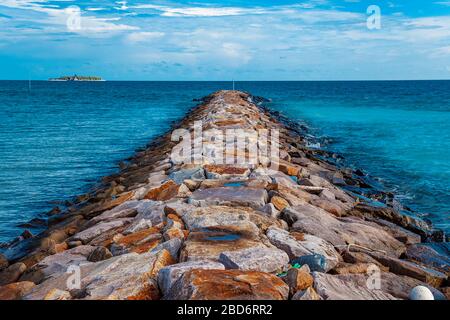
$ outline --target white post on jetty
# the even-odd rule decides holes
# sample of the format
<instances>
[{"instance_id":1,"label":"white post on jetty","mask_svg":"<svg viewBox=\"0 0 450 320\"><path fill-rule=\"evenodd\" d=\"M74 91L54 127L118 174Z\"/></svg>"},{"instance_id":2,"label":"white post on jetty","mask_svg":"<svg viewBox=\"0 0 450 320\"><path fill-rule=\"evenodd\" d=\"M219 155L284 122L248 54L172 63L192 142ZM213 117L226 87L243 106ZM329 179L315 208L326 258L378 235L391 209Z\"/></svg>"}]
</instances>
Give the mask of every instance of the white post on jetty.
<instances>
[{"instance_id":1,"label":"white post on jetty","mask_svg":"<svg viewBox=\"0 0 450 320\"><path fill-rule=\"evenodd\" d=\"M232 84L233 92L235 89L235 82L233 78L232 80Z\"/></svg>"}]
</instances>

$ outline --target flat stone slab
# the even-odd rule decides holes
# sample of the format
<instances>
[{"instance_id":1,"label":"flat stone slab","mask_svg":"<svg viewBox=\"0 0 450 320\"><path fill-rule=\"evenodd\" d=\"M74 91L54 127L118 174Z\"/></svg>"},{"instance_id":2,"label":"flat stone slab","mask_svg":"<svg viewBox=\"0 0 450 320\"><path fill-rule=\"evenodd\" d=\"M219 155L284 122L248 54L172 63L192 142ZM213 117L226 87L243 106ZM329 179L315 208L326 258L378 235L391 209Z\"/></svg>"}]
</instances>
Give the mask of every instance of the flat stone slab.
<instances>
[{"instance_id":1,"label":"flat stone slab","mask_svg":"<svg viewBox=\"0 0 450 320\"><path fill-rule=\"evenodd\" d=\"M188 238L184 243L180 256L180 261L209 260L218 261L221 253L225 251L231 251L254 247L259 248L265 248L266 246L262 243L260 239L249 239L244 235L231 231L210 229L206 229L201 231L191 232Z\"/></svg>"},{"instance_id":2,"label":"flat stone slab","mask_svg":"<svg viewBox=\"0 0 450 320\"><path fill-rule=\"evenodd\" d=\"M273 248L252 248L254 247L240 250L228 251L222 252L219 257L219 261L228 269L236 269L248 271L252 270L272 273L283 269L289 262L289 258L285 252L281 250Z\"/></svg>"},{"instance_id":3,"label":"flat stone slab","mask_svg":"<svg viewBox=\"0 0 450 320\"><path fill-rule=\"evenodd\" d=\"M403 275L417 279L435 287L439 287L447 278L447 275L443 273L433 269L419 265L410 261L399 259L385 255L375 252L368 252L368 254L379 262L384 266L389 267L389 271L399 275Z\"/></svg>"},{"instance_id":4,"label":"flat stone slab","mask_svg":"<svg viewBox=\"0 0 450 320\"><path fill-rule=\"evenodd\" d=\"M71 239L71 241L81 241L85 244L104 233L113 229L121 227L129 223L134 219L131 218L124 218L106 222L101 222L89 228L74 235Z\"/></svg>"},{"instance_id":5,"label":"flat stone slab","mask_svg":"<svg viewBox=\"0 0 450 320\"><path fill-rule=\"evenodd\" d=\"M320 237L336 246L344 247L349 244L356 244L367 248L384 251L390 255L398 257L405 250L405 246L381 228L376 228L370 225L366 224L362 220L346 218L344 221L339 220L323 210L309 205L303 205L285 209L285 214L289 216L289 219L294 220L293 229Z\"/></svg>"},{"instance_id":6,"label":"flat stone slab","mask_svg":"<svg viewBox=\"0 0 450 320\"><path fill-rule=\"evenodd\" d=\"M184 273L182 277L176 282L168 294L167 299L172 300L287 300L290 288L283 281L274 275L266 273L254 271L228 270L191 270Z\"/></svg>"},{"instance_id":7,"label":"flat stone slab","mask_svg":"<svg viewBox=\"0 0 450 320\"><path fill-rule=\"evenodd\" d=\"M253 210L246 208L237 208L222 206L212 206L210 207L198 208L187 213L182 218L187 228L192 231L202 229L214 227L218 227L227 229L231 229L242 234L245 234L252 237L256 237L260 232L260 231L256 224L250 221L250 216L253 212Z\"/></svg>"},{"instance_id":8,"label":"flat stone slab","mask_svg":"<svg viewBox=\"0 0 450 320\"><path fill-rule=\"evenodd\" d=\"M250 207L257 210L263 208L267 202L268 196L266 189L258 189L242 187L221 187L219 188L212 188L196 190L189 199L189 202L194 205L203 207L217 205Z\"/></svg>"},{"instance_id":9,"label":"flat stone slab","mask_svg":"<svg viewBox=\"0 0 450 320\"><path fill-rule=\"evenodd\" d=\"M296 233L290 233L287 231L274 227L270 227L267 231L266 235L271 243L278 248L286 252L291 260L303 256L315 254L319 254L324 256L326 260L326 271L328 271L335 267L342 259L339 254L330 243L318 237L306 234Z\"/></svg>"},{"instance_id":10,"label":"flat stone slab","mask_svg":"<svg viewBox=\"0 0 450 320\"><path fill-rule=\"evenodd\" d=\"M214 270L225 270L224 265L218 262L213 261L209 260L201 260L197 261L192 261L179 263L168 266L161 269L158 275L158 284L163 296L167 295L175 282L187 271L195 269Z\"/></svg>"},{"instance_id":11,"label":"flat stone slab","mask_svg":"<svg viewBox=\"0 0 450 320\"><path fill-rule=\"evenodd\" d=\"M405 254L407 258L432 267L435 269L444 273L448 276L450 276L450 243L425 243L423 244L416 244L408 246Z\"/></svg>"},{"instance_id":12,"label":"flat stone slab","mask_svg":"<svg viewBox=\"0 0 450 320\"><path fill-rule=\"evenodd\" d=\"M183 169L174 172L169 175L169 179L173 180L176 184L182 184L185 180L189 179L196 180L202 180L206 179L204 169L201 167L193 167L195 168Z\"/></svg>"},{"instance_id":13,"label":"flat stone slab","mask_svg":"<svg viewBox=\"0 0 450 320\"><path fill-rule=\"evenodd\" d=\"M81 277L80 286L77 290L83 293L79 299L98 300L121 300L138 299L149 300L159 298L159 292L156 281L156 274L162 268L174 262L168 252L164 250L156 253L147 253L143 254L131 253L112 258L99 262L80 266L79 273ZM73 271L70 273L64 273L51 278L35 287L29 294L24 297L27 300L42 300L54 289L69 291L77 288L69 288L68 284L73 285L69 278L74 275Z\"/></svg>"},{"instance_id":14,"label":"flat stone slab","mask_svg":"<svg viewBox=\"0 0 450 320\"><path fill-rule=\"evenodd\" d=\"M353 275L344 277L317 272L313 272L314 284L314 288L323 300L395 300L397 299L390 294L378 289L369 289L367 285L361 285L360 281L353 280L353 278L361 278L361 275Z\"/></svg>"}]
</instances>

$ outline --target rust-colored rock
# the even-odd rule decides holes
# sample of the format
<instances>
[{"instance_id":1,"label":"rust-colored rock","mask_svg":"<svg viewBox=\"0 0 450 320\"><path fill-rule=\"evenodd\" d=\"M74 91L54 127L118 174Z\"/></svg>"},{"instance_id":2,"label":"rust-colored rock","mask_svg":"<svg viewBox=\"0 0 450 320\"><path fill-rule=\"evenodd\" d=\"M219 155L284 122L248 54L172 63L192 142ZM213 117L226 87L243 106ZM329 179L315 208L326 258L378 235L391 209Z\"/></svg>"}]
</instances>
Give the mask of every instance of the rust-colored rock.
<instances>
[{"instance_id":1,"label":"rust-colored rock","mask_svg":"<svg viewBox=\"0 0 450 320\"><path fill-rule=\"evenodd\" d=\"M127 248L129 248L130 252L142 253L147 252L152 249L158 245L162 237L160 233L159 234L159 229L155 227L151 227L151 228L139 231L119 238L116 242L117 244L122 245Z\"/></svg>"},{"instance_id":2,"label":"rust-colored rock","mask_svg":"<svg viewBox=\"0 0 450 320\"><path fill-rule=\"evenodd\" d=\"M173 181L169 180L161 185L161 186L151 189L144 197L144 199L147 199L157 201L165 201L177 196L178 192L180 186Z\"/></svg>"},{"instance_id":3,"label":"rust-colored rock","mask_svg":"<svg viewBox=\"0 0 450 320\"><path fill-rule=\"evenodd\" d=\"M291 268L288 272L286 277L286 281L290 288L290 291L292 295L296 293L297 291L301 290L305 290L311 286L312 286L314 280L310 273L300 269Z\"/></svg>"},{"instance_id":4,"label":"rust-colored rock","mask_svg":"<svg viewBox=\"0 0 450 320\"><path fill-rule=\"evenodd\" d=\"M32 290L35 285L33 282L27 281L21 281L23 282L10 283L12 284L5 285L0 287L0 300L19 300L25 295Z\"/></svg>"},{"instance_id":5,"label":"rust-colored rock","mask_svg":"<svg viewBox=\"0 0 450 320\"><path fill-rule=\"evenodd\" d=\"M177 281L169 292L168 299L195 300L286 300L288 297L289 288L284 282L274 275L266 273L254 271L226 270L205 270L197 269L185 272L181 278Z\"/></svg>"},{"instance_id":6,"label":"rust-colored rock","mask_svg":"<svg viewBox=\"0 0 450 320\"><path fill-rule=\"evenodd\" d=\"M281 161L279 164L279 171L280 171L290 176L296 176L299 174L300 168L291 164L287 162Z\"/></svg>"},{"instance_id":7,"label":"rust-colored rock","mask_svg":"<svg viewBox=\"0 0 450 320\"><path fill-rule=\"evenodd\" d=\"M271 199L271 203L274 205L277 210L281 211L285 209L285 208L289 206L289 204L284 198L277 196L273 196Z\"/></svg>"}]
</instances>

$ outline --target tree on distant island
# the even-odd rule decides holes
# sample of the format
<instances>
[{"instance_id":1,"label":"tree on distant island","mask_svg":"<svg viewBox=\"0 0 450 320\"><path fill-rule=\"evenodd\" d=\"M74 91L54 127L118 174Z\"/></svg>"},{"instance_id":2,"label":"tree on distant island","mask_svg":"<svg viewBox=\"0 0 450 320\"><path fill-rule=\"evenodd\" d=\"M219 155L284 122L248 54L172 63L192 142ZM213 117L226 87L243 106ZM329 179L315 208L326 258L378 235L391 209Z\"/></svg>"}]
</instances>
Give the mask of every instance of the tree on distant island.
<instances>
[{"instance_id":1,"label":"tree on distant island","mask_svg":"<svg viewBox=\"0 0 450 320\"><path fill-rule=\"evenodd\" d=\"M104 80L100 77L94 76L79 76L75 74L76 75L70 76L62 76L58 78L52 78L48 80L53 80L70 81L99 81Z\"/></svg>"}]
</instances>

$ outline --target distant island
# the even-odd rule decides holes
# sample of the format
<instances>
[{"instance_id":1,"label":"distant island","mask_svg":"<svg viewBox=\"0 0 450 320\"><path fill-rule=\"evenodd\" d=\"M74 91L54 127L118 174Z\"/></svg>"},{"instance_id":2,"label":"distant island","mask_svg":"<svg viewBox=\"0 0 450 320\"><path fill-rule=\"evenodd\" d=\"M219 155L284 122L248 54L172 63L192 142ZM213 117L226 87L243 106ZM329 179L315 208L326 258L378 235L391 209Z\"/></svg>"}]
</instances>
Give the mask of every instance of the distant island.
<instances>
[{"instance_id":1,"label":"distant island","mask_svg":"<svg viewBox=\"0 0 450 320\"><path fill-rule=\"evenodd\" d=\"M57 78L51 78L47 81L106 81L101 78L102 77L92 76L82 76L75 75L71 76L64 76Z\"/></svg>"}]
</instances>

